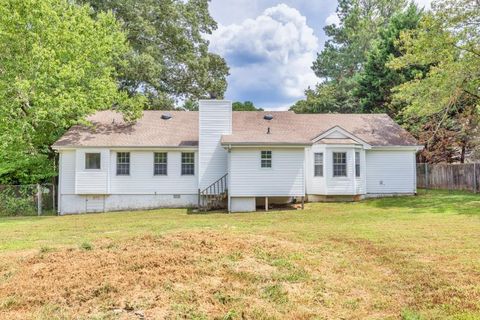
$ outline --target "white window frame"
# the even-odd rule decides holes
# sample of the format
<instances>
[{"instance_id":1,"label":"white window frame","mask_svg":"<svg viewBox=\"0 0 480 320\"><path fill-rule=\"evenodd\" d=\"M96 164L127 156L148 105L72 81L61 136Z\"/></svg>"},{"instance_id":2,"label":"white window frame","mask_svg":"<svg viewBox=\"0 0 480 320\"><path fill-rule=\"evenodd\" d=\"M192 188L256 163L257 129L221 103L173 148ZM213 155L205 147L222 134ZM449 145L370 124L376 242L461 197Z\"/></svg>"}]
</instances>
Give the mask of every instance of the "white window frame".
<instances>
[{"instance_id":1,"label":"white window frame","mask_svg":"<svg viewBox=\"0 0 480 320\"><path fill-rule=\"evenodd\" d=\"M273 166L273 155L271 150L262 150L260 153L260 168L263 169L271 169Z\"/></svg>"},{"instance_id":2,"label":"white window frame","mask_svg":"<svg viewBox=\"0 0 480 320\"><path fill-rule=\"evenodd\" d=\"M360 153L359 151L355 151L355 177L360 177L361 175L361 166Z\"/></svg>"},{"instance_id":3,"label":"white window frame","mask_svg":"<svg viewBox=\"0 0 480 320\"><path fill-rule=\"evenodd\" d=\"M348 157L347 152L343 151L336 151L332 152L332 170L333 168L332 174L334 178L343 178L348 177L348 172L347 168L348 162ZM337 154L342 155L344 155L344 162L340 163L336 163L336 156ZM343 167L344 174L338 174L335 172L338 172L337 167Z\"/></svg>"},{"instance_id":4,"label":"white window frame","mask_svg":"<svg viewBox=\"0 0 480 320\"><path fill-rule=\"evenodd\" d=\"M116 175L119 176L129 176L131 172L130 168L131 164L131 156L130 152L117 152L116 155ZM123 172L119 172L122 171L118 169L121 168L118 166L125 166L129 169L126 170L128 171L127 173ZM119 162L119 160L125 160L123 159L128 159L128 162ZM127 156L122 158L122 155L127 155Z\"/></svg>"},{"instance_id":5,"label":"white window frame","mask_svg":"<svg viewBox=\"0 0 480 320\"><path fill-rule=\"evenodd\" d=\"M168 174L168 153L166 152L155 152L153 153L154 161L154 165L153 170L154 176L167 176ZM162 162L157 162L157 155L162 155ZM157 168L162 168L162 170L157 172ZM163 170L164 167L164 172Z\"/></svg>"},{"instance_id":6,"label":"white window frame","mask_svg":"<svg viewBox=\"0 0 480 320\"><path fill-rule=\"evenodd\" d=\"M193 152L182 152L181 155L181 175L184 176L194 176L195 174L195 153ZM191 167L191 172L187 170L186 171L187 166ZM188 162L184 161L186 160L190 160Z\"/></svg>"},{"instance_id":7,"label":"white window frame","mask_svg":"<svg viewBox=\"0 0 480 320\"><path fill-rule=\"evenodd\" d=\"M101 164L101 152L85 152L85 160L84 167L86 171L97 171L101 170L102 165ZM98 155L99 157L99 167L97 168L87 168L87 155Z\"/></svg>"},{"instance_id":8,"label":"white window frame","mask_svg":"<svg viewBox=\"0 0 480 320\"><path fill-rule=\"evenodd\" d=\"M316 152L315 151L313 160L314 162L314 176L317 177L323 177L324 175L324 153L322 152ZM320 167L321 169L321 170L320 174L317 174L317 167ZM320 160L317 159L317 155L320 159Z\"/></svg>"}]
</instances>

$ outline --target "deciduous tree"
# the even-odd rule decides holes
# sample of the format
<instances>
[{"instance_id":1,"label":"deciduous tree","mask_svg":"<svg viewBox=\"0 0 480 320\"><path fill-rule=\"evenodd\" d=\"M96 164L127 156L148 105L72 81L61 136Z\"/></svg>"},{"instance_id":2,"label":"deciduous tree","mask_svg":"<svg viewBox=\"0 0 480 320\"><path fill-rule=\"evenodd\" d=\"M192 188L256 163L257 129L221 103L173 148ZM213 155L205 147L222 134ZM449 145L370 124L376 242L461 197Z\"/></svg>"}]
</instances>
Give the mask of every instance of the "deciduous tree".
<instances>
[{"instance_id":1,"label":"deciduous tree","mask_svg":"<svg viewBox=\"0 0 480 320\"><path fill-rule=\"evenodd\" d=\"M92 18L90 7L77 5L65 0L3 0L0 6L0 180L4 182L17 182L21 183L36 182L55 174L52 162L53 155L50 146L66 129L98 110L113 108L123 111L127 119L134 119L141 111L143 102L141 98L129 97L125 91L119 91L115 76L115 66L129 49L123 32L112 13L102 13Z\"/></svg>"},{"instance_id":2,"label":"deciduous tree","mask_svg":"<svg viewBox=\"0 0 480 320\"><path fill-rule=\"evenodd\" d=\"M132 94L142 92L149 100L148 109L174 109L175 102L205 98L222 98L227 87L228 66L222 57L208 52L208 42L205 38L205 34L209 34L218 27L208 10L208 0L109 0L81 0L92 6L97 13L111 10L122 23L132 50L128 54L124 63L118 66L119 73L118 77L122 87Z\"/></svg>"}]
</instances>

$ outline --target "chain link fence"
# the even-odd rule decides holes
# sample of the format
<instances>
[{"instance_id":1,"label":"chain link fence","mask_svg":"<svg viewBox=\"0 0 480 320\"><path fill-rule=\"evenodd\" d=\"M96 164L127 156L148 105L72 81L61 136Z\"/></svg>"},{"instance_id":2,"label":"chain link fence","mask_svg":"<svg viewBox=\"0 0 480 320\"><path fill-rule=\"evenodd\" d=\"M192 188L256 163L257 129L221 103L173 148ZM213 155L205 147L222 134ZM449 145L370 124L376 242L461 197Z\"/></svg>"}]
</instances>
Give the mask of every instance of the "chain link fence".
<instances>
[{"instance_id":1,"label":"chain link fence","mask_svg":"<svg viewBox=\"0 0 480 320\"><path fill-rule=\"evenodd\" d=\"M17 216L40 215L47 215L56 214L56 186L53 184L35 184L33 185L0 185L0 216Z\"/></svg>"}]
</instances>

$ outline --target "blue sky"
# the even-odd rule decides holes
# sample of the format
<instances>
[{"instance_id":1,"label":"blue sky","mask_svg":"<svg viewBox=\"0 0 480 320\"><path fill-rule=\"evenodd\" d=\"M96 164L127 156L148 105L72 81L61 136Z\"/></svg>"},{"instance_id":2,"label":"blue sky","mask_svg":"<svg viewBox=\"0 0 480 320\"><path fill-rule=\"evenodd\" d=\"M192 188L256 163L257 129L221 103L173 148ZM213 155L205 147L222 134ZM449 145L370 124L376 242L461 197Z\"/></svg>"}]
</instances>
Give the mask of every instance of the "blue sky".
<instances>
[{"instance_id":1,"label":"blue sky","mask_svg":"<svg viewBox=\"0 0 480 320\"><path fill-rule=\"evenodd\" d=\"M304 97L303 91L309 86L314 86L318 81L310 67L318 52L323 46L326 40L323 27L338 20L335 14L337 2L324 0L211 0L210 9L212 15L220 26L210 38L210 50L224 56L230 67L229 87L225 98L235 101L252 101L258 106L272 110L285 110L296 101ZM415 0L422 6L429 5L431 0Z\"/></svg>"}]
</instances>

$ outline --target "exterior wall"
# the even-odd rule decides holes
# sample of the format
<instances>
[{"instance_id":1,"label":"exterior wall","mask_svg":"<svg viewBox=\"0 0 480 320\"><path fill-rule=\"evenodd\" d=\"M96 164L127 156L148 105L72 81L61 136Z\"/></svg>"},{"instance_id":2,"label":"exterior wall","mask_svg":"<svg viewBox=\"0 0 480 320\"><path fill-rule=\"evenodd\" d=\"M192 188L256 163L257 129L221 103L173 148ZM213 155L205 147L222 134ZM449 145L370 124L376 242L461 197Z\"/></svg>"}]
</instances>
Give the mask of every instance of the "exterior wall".
<instances>
[{"instance_id":1,"label":"exterior wall","mask_svg":"<svg viewBox=\"0 0 480 320\"><path fill-rule=\"evenodd\" d=\"M351 195L355 194L354 175L354 149L346 147L328 147L325 156L327 166L326 179L326 195ZM333 177L333 152L346 152L347 156L347 177Z\"/></svg>"},{"instance_id":2,"label":"exterior wall","mask_svg":"<svg viewBox=\"0 0 480 320\"><path fill-rule=\"evenodd\" d=\"M353 163L353 167L355 183L355 194L357 195L361 195L366 194L366 181L367 177L366 154L366 150L360 149L355 149L354 152L360 152L360 177L356 177L355 174L355 163Z\"/></svg>"},{"instance_id":3,"label":"exterior wall","mask_svg":"<svg viewBox=\"0 0 480 320\"><path fill-rule=\"evenodd\" d=\"M77 149L75 152L75 194L109 194L108 186L110 153L108 149ZM101 160L100 169L96 170L89 170L85 169L85 153L101 153Z\"/></svg>"},{"instance_id":4,"label":"exterior wall","mask_svg":"<svg viewBox=\"0 0 480 320\"><path fill-rule=\"evenodd\" d=\"M315 144L305 150L305 158L306 170L305 168L306 176L306 194L326 194L326 171L328 170L325 159L326 150L325 145ZM324 153L324 173L322 177L314 176L314 153Z\"/></svg>"},{"instance_id":5,"label":"exterior wall","mask_svg":"<svg viewBox=\"0 0 480 320\"><path fill-rule=\"evenodd\" d=\"M110 164L110 193L113 194L161 195L184 194L198 194L198 152L195 152L195 175L181 175L181 155L182 151L177 151L157 149L159 150L130 151L130 175L126 176L116 176L116 157L117 151L111 151ZM154 175L154 152L167 152L167 176L158 175Z\"/></svg>"},{"instance_id":6,"label":"exterior wall","mask_svg":"<svg viewBox=\"0 0 480 320\"><path fill-rule=\"evenodd\" d=\"M130 210L151 209L160 208L175 208L196 207L198 200L198 194L180 195L180 197L169 195L82 195L60 195L62 204L61 214L70 214L85 213Z\"/></svg>"},{"instance_id":7,"label":"exterior wall","mask_svg":"<svg viewBox=\"0 0 480 320\"><path fill-rule=\"evenodd\" d=\"M322 144L315 144L310 148L306 148L306 193L309 195L358 195L365 194L366 190L366 164L365 151L361 147L351 146L334 146ZM347 152L347 177L333 177L333 152ZM323 152L324 158L324 171L323 177L318 177L314 176L314 153ZM360 152L360 177L355 177L355 152ZM309 198L314 200L314 197Z\"/></svg>"},{"instance_id":8,"label":"exterior wall","mask_svg":"<svg viewBox=\"0 0 480 320\"><path fill-rule=\"evenodd\" d=\"M75 170L76 154L74 150L70 150L68 151L62 151L59 156L59 194L75 194Z\"/></svg>"},{"instance_id":9,"label":"exterior wall","mask_svg":"<svg viewBox=\"0 0 480 320\"><path fill-rule=\"evenodd\" d=\"M254 148L233 148L230 152L230 170L229 174L230 186L229 192L231 197L252 196L304 196L305 192L304 167L304 148L262 148L258 147ZM272 150L272 168L261 168L261 150Z\"/></svg>"},{"instance_id":10,"label":"exterior wall","mask_svg":"<svg viewBox=\"0 0 480 320\"><path fill-rule=\"evenodd\" d=\"M198 152L191 150L185 150L182 152L195 152L195 175L181 176L181 150L168 150L164 149L148 150L120 150L124 152L130 152L130 176L116 176L116 155L117 151L105 149L79 149L70 151L61 151L59 165L60 174L59 199L59 212L63 214L68 213L100 212L107 211L156 208L165 207L191 207L198 204ZM167 176L154 176L154 152L167 152ZM85 170L85 152L101 152L101 170Z\"/></svg>"},{"instance_id":11,"label":"exterior wall","mask_svg":"<svg viewBox=\"0 0 480 320\"><path fill-rule=\"evenodd\" d=\"M231 197L231 204L230 211L233 212L249 212L256 211L256 202L255 197Z\"/></svg>"},{"instance_id":12,"label":"exterior wall","mask_svg":"<svg viewBox=\"0 0 480 320\"><path fill-rule=\"evenodd\" d=\"M227 151L221 145L221 135L232 134L232 107L230 101L201 100L199 106L199 184L199 188L204 189L227 173L228 169Z\"/></svg>"},{"instance_id":13,"label":"exterior wall","mask_svg":"<svg viewBox=\"0 0 480 320\"><path fill-rule=\"evenodd\" d=\"M416 183L415 178L416 174L415 155L415 150L370 150L366 152L367 170L367 194L411 194L416 192Z\"/></svg>"}]
</instances>

